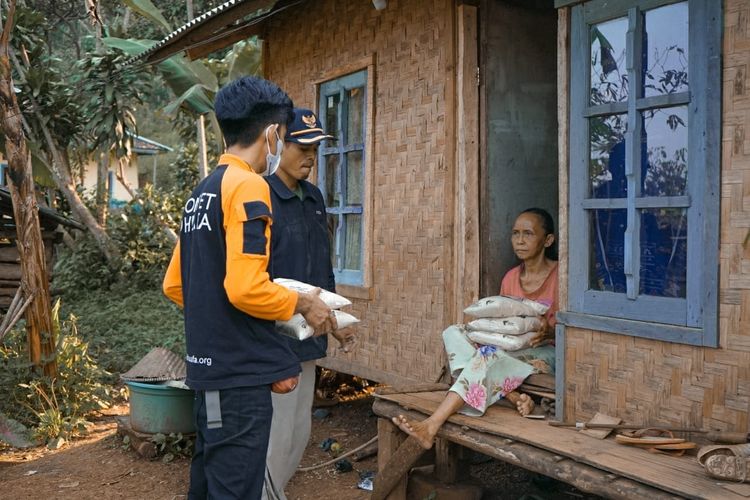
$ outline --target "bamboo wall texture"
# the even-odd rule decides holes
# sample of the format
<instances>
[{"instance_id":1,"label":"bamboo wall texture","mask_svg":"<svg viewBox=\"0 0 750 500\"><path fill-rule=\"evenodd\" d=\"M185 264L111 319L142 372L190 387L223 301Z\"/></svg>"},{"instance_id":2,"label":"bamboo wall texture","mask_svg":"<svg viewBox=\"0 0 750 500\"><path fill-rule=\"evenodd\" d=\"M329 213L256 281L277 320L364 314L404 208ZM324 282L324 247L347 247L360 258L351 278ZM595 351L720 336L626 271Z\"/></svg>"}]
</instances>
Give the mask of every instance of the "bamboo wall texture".
<instances>
[{"instance_id":1,"label":"bamboo wall texture","mask_svg":"<svg viewBox=\"0 0 750 500\"><path fill-rule=\"evenodd\" d=\"M379 12L366 0L326 0L315 2L314 13L292 8L270 21L266 34L266 75L287 90L298 106L315 108L317 100L315 81L342 68L349 68L354 61L374 60L374 137L370 193L372 197L371 289L364 291L371 299L354 299L354 312L363 322L358 326L359 344L349 355L329 349L328 365L364 376L393 381L398 378L433 381L439 377L444 357L440 334L446 325L447 291L449 272L451 205L444 197L448 175L452 175L446 149L446 77L451 69L446 67L449 15L448 2L441 0L389 0L387 9Z\"/></svg>"},{"instance_id":2,"label":"bamboo wall texture","mask_svg":"<svg viewBox=\"0 0 750 500\"><path fill-rule=\"evenodd\" d=\"M566 417L585 418L598 411L614 414L634 423L665 423L691 425L747 432L750 400L750 245L742 246L750 227L750 82L748 78L750 62L750 2L743 0L726 0L723 53L722 170L720 271L720 349L705 349L570 328L566 329Z\"/></svg>"}]
</instances>

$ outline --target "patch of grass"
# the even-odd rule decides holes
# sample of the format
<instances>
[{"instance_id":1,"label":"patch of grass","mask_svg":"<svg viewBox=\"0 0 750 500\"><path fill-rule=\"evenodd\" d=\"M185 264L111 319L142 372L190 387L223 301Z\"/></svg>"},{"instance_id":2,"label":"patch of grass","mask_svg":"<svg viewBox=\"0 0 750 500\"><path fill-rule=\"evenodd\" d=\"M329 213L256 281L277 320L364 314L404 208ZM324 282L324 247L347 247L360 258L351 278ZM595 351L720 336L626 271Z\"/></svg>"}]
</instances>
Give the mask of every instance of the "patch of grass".
<instances>
[{"instance_id":1,"label":"patch of grass","mask_svg":"<svg viewBox=\"0 0 750 500\"><path fill-rule=\"evenodd\" d=\"M79 336L88 342L90 351L101 367L116 375L127 371L154 347L163 347L171 350L179 355L185 355L183 320L181 310L164 296L160 289L152 289L138 290L119 283L108 290L94 291L63 298L63 308L65 315L72 314L76 316Z\"/></svg>"}]
</instances>

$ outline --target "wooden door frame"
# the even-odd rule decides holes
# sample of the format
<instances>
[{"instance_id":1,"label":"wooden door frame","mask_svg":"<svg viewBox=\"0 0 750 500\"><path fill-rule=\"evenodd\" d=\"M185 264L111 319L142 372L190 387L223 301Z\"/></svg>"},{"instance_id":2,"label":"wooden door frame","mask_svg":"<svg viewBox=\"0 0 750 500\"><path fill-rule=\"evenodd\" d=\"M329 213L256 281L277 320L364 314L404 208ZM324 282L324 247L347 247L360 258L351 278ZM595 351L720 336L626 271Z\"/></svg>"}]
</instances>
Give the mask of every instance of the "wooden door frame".
<instances>
[{"instance_id":1,"label":"wooden door frame","mask_svg":"<svg viewBox=\"0 0 750 500\"><path fill-rule=\"evenodd\" d=\"M476 6L463 3L457 6L457 56L455 105L456 115L456 130L454 214L454 237L453 266L455 275L453 295L454 299L454 322L464 322L463 308L479 298L480 256L480 215L479 192L480 158L479 94L478 25L478 10Z\"/></svg>"}]
</instances>

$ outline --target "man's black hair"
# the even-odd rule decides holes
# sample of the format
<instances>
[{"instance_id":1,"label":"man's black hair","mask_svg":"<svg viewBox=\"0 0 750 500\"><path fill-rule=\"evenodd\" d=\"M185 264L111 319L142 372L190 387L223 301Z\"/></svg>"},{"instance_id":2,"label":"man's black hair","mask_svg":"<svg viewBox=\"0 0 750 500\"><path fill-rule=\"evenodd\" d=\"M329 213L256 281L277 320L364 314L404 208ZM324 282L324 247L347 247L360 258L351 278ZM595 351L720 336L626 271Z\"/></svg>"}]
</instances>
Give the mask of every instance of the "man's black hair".
<instances>
[{"instance_id":1,"label":"man's black hair","mask_svg":"<svg viewBox=\"0 0 750 500\"><path fill-rule=\"evenodd\" d=\"M551 233L554 237L555 231L554 220L549 212L541 208L535 207L529 208L522 211L521 214L527 213L536 215L540 220L542 227L544 231L545 237ZM557 243L556 237L553 243L550 247L545 247L545 257L551 260L558 260Z\"/></svg>"},{"instance_id":2,"label":"man's black hair","mask_svg":"<svg viewBox=\"0 0 750 500\"><path fill-rule=\"evenodd\" d=\"M286 125L293 117L293 102L285 92L274 83L257 77L247 76L235 80L223 87L216 95L214 110L228 148L233 145L248 146L254 143L267 126L274 124Z\"/></svg>"}]
</instances>

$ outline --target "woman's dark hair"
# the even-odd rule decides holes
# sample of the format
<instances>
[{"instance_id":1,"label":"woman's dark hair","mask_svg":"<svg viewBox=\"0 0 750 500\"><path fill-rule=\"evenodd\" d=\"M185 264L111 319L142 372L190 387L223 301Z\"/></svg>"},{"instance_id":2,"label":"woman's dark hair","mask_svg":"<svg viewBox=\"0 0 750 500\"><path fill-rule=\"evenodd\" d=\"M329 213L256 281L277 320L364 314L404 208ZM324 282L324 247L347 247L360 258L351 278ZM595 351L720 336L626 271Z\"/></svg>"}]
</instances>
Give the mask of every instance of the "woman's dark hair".
<instances>
[{"instance_id":1,"label":"woman's dark hair","mask_svg":"<svg viewBox=\"0 0 750 500\"><path fill-rule=\"evenodd\" d=\"M527 213L537 215L541 222L542 227L544 231L545 237L550 234L555 235L555 230L554 221L549 212L541 208L534 207L523 210L519 215ZM558 260L557 243L556 237L551 246L545 248L545 257L552 260Z\"/></svg>"},{"instance_id":2,"label":"woman's dark hair","mask_svg":"<svg viewBox=\"0 0 750 500\"><path fill-rule=\"evenodd\" d=\"M249 146L254 143L266 127L276 123L285 125L293 118L293 102L285 92L273 82L256 77L247 76L234 80L222 88L216 95L214 108L216 116L223 134L227 148L236 144L243 146Z\"/></svg>"}]
</instances>

